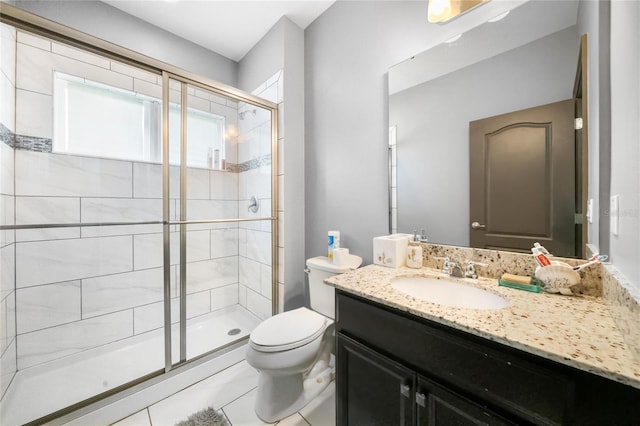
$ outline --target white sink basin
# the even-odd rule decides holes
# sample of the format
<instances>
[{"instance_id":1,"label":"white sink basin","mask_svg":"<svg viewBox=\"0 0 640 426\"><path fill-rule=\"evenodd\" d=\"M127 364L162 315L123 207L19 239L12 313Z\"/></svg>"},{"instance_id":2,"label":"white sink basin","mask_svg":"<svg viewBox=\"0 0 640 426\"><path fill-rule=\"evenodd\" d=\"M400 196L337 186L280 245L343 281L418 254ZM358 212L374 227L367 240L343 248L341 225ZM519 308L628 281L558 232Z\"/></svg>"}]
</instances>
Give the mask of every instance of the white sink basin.
<instances>
[{"instance_id":1,"label":"white sink basin","mask_svg":"<svg viewBox=\"0 0 640 426\"><path fill-rule=\"evenodd\" d=\"M393 280L391 284L394 289L412 296L426 301L454 307L476 309L501 309L511 305L507 299L482 289L460 283L455 281L444 279L438 279L434 277L401 277Z\"/></svg>"}]
</instances>

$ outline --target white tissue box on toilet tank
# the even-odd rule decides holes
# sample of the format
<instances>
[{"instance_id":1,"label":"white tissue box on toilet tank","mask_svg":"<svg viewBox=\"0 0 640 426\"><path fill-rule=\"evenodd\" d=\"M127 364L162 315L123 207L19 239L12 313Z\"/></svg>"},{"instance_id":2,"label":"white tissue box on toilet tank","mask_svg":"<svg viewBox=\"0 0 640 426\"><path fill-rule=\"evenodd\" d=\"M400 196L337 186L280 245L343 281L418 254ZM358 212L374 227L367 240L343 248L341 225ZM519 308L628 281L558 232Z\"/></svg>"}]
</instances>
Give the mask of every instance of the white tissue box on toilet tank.
<instances>
[{"instance_id":1,"label":"white tissue box on toilet tank","mask_svg":"<svg viewBox=\"0 0 640 426\"><path fill-rule=\"evenodd\" d=\"M405 266L409 239L412 236L408 234L392 234L387 236L375 237L373 240L373 260L374 264L395 268Z\"/></svg>"}]
</instances>

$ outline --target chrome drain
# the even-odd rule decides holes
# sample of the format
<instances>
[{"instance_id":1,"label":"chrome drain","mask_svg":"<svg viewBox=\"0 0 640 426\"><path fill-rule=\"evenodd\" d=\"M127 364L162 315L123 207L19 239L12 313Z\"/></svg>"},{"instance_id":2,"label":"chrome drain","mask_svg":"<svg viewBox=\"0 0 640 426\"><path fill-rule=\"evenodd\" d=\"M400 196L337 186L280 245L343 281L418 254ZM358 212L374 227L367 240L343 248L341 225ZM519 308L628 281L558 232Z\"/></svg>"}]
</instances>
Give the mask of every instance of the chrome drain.
<instances>
[{"instance_id":1,"label":"chrome drain","mask_svg":"<svg viewBox=\"0 0 640 426\"><path fill-rule=\"evenodd\" d=\"M238 328L234 328L230 330L229 330L227 334L230 336L236 335L240 333L242 331Z\"/></svg>"}]
</instances>

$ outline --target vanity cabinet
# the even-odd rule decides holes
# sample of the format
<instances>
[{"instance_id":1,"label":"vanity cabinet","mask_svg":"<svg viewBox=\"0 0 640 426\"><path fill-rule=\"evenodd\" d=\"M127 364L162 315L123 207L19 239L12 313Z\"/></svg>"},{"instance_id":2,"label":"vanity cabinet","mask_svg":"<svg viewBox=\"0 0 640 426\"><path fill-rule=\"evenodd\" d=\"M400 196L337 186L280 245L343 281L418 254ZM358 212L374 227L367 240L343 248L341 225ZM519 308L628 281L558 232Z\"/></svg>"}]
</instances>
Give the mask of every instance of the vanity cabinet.
<instances>
[{"instance_id":1,"label":"vanity cabinet","mask_svg":"<svg viewBox=\"0 0 640 426\"><path fill-rule=\"evenodd\" d=\"M467 333L338 290L336 296L336 363L337 420L338 425L502 425L515 424L568 425L640 424L640 390L579 370Z\"/></svg>"},{"instance_id":2,"label":"vanity cabinet","mask_svg":"<svg viewBox=\"0 0 640 426\"><path fill-rule=\"evenodd\" d=\"M454 393L433 381L421 376L412 370L339 333L337 337L338 377L338 394L341 398L338 411L338 424L354 426L395 425L405 426L414 425L463 425L467 424L508 425L514 424L487 409Z\"/></svg>"}]
</instances>

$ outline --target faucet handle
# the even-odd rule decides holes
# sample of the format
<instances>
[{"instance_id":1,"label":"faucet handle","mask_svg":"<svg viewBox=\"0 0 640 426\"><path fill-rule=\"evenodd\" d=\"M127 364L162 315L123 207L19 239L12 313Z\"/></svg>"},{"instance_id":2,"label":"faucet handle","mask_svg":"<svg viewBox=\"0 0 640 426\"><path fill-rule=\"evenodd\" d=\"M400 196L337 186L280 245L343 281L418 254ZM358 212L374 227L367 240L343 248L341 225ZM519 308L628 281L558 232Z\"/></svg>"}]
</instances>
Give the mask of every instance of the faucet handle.
<instances>
[{"instance_id":1,"label":"faucet handle","mask_svg":"<svg viewBox=\"0 0 640 426\"><path fill-rule=\"evenodd\" d=\"M488 264L471 260L468 260L466 264L466 268L465 277L468 278L477 279L478 276L475 269L475 266L487 267L489 265Z\"/></svg>"},{"instance_id":2,"label":"faucet handle","mask_svg":"<svg viewBox=\"0 0 640 426\"><path fill-rule=\"evenodd\" d=\"M420 232L419 234L414 228L413 233L413 241L416 242L427 243L428 241L425 230L423 227Z\"/></svg>"},{"instance_id":3,"label":"faucet handle","mask_svg":"<svg viewBox=\"0 0 640 426\"><path fill-rule=\"evenodd\" d=\"M434 258L441 260L443 260L442 273L449 275L451 273L451 269L455 264L455 262L452 262L449 257L444 257L434 256Z\"/></svg>"}]
</instances>

